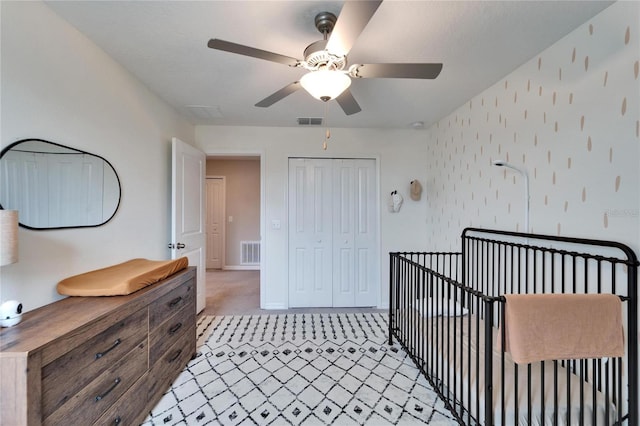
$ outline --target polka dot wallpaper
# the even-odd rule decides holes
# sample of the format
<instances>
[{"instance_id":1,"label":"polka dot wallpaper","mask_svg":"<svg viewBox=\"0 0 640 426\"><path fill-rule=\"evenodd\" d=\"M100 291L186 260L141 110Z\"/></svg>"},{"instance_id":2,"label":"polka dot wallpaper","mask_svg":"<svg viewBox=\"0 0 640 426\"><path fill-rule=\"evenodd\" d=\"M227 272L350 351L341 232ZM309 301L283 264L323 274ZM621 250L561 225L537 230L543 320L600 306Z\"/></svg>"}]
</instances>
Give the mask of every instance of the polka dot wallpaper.
<instances>
[{"instance_id":1,"label":"polka dot wallpaper","mask_svg":"<svg viewBox=\"0 0 640 426\"><path fill-rule=\"evenodd\" d=\"M617 2L428 129L427 181L425 187L428 203L428 245L430 249L458 250L461 230L468 226L525 231L525 179L517 170L491 165L495 160L503 160L528 174L530 197L530 232L607 239L625 242L640 254L640 2Z\"/></svg>"}]
</instances>

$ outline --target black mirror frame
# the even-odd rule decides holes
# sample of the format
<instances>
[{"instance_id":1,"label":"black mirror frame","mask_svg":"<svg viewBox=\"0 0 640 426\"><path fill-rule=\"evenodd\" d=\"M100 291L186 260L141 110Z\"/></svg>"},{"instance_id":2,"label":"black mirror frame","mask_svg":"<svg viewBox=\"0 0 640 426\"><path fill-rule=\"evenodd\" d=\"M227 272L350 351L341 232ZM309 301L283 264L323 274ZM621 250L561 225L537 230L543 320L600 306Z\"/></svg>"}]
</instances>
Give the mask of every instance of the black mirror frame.
<instances>
[{"instance_id":1,"label":"black mirror frame","mask_svg":"<svg viewBox=\"0 0 640 426\"><path fill-rule=\"evenodd\" d=\"M11 143L0 151L0 161L6 153L15 146L21 143L29 141L36 141L51 144L66 149L74 150L78 152L96 157L102 160L113 170L118 186L118 200L113 213L107 220L98 224L89 225L66 226L39 228L26 225L19 221L19 226L28 229L38 231L85 228L91 228L103 226L113 219L119 208L122 197L122 186L118 174L112 164L102 156L78 149L47 140L36 138L25 138ZM4 206L0 202L0 209L5 210Z\"/></svg>"}]
</instances>

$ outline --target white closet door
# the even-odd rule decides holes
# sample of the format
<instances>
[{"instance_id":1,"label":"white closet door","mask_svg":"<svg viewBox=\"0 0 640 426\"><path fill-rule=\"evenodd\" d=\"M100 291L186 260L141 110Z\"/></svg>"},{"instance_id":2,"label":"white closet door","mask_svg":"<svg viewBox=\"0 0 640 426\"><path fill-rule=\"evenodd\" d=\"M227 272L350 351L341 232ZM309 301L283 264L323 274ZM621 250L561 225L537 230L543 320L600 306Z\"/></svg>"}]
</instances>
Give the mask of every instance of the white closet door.
<instances>
[{"instance_id":1,"label":"white closet door","mask_svg":"<svg viewBox=\"0 0 640 426\"><path fill-rule=\"evenodd\" d=\"M377 240L377 193L375 173L375 159L289 159L289 307L320 307L331 306L338 307L377 306L379 287Z\"/></svg>"},{"instance_id":2,"label":"white closet door","mask_svg":"<svg viewBox=\"0 0 640 426\"><path fill-rule=\"evenodd\" d=\"M333 161L334 179L334 218L333 248L334 254L333 293L333 307L374 306L377 302L377 291L378 287L375 260L377 256L376 249L375 216L376 212L375 170L375 161L363 159L353 160L337 159Z\"/></svg>"},{"instance_id":3,"label":"white closet door","mask_svg":"<svg viewBox=\"0 0 640 426\"><path fill-rule=\"evenodd\" d=\"M331 194L332 184L331 162L318 159L289 159L289 307L332 307L332 199Z\"/></svg>"}]
</instances>

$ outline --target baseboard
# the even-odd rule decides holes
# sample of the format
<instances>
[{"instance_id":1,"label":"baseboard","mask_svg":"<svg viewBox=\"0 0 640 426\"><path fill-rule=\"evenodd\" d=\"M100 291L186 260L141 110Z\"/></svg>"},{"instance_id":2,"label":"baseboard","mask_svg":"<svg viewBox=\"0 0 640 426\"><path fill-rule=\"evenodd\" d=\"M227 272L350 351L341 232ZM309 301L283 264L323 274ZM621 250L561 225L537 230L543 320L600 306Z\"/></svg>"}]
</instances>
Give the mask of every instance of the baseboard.
<instances>
[{"instance_id":1,"label":"baseboard","mask_svg":"<svg viewBox=\"0 0 640 426\"><path fill-rule=\"evenodd\" d=\"M266 304L260 309L271 310L284 310L288 308L283 304L279 303L268 303L270 304Z\"/></svg>"},{"instance_id":2,"label":"baseboard","mask_svg":"<svg viewBox=\"0 0 640 426\"><path fill-rule=\"evenodd\" d=\"M222 270L260 270L260 266L258 265L225 265Z\"/></svg>"}]
</instances>

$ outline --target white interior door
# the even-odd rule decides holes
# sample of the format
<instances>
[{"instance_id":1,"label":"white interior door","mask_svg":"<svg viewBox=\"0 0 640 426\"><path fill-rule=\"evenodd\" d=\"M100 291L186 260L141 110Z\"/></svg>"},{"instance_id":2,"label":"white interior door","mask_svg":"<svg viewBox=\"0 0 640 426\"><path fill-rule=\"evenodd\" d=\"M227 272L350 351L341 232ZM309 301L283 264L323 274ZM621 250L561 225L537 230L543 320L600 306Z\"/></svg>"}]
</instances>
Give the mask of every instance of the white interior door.
<instances>
[{"instance_id":1,"label":"white interior door","mask_svg":"<svg viewBox=\"0 0 640 426\"><path fill-rule=\"evenodd\" d=\"M289 302L291 307L309 307L332 306L337 307L376 306L379 288L379 277L377 265L377 190L374 159L289 159ZM317 284L320 277L323 284ZM323 288L319 293L315 288Z\"/></svg>"},{"instance_id":2,"label":"white interior door","mask_svg":"<svg viewBox=\"0 0 640 426\"><path fill-rule=\"evenodd\" d=\"M206 303L205 272L206 257L205 228L205 185L206 157L204 153L174 137L172 143L172 224L171 241L170 246L172 259L186 256L189 261L189 266L197 266L197 312L203 311Z\"/></svg>"},{"instance_id":3,"label":"white interior door","mask_svg":"<svg viewBox=\"0 0 640 426\"><path fill-rule=\"evenodd\" d=\"M225 207L225 182L223 177L206 178L206 224L207 258L206 265L207 269L222 269L224 265L224 229Z\"/></svg>"},{"instance_id":4,"label":"white interior door","mask_svg":"<svg viewBox=\"0 0 640 426\"><path fill-rule=\"evenodd\" d=\"M331 164L315 159L289 159L289 307L332 307L332 229L331 182L332 178Z\"/></svg>"}]
</instances>

